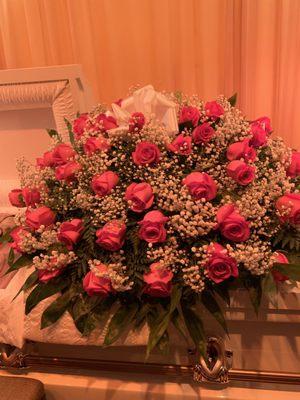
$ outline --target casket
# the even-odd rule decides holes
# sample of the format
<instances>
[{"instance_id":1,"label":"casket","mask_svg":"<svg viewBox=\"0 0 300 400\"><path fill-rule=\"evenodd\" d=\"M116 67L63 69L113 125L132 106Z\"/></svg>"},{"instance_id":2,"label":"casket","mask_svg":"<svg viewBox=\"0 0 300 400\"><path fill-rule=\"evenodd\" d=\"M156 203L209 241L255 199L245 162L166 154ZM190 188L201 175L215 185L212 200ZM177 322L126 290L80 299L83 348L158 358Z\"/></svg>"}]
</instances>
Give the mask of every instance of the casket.
<instances>
[{"instance_id":1,"label":"casket","mask_svg":"<svg viewBox=\"0 0 300 400\"><path fill-rule=\"evenodd\" d=\"M145 364L145 352L148 334L146 326L141 329L121 338L110 348L103 348L102 344L106 329L107 323L87 337L83 337L76 329L71 317L66 313L55 325L40 330L40 318L43 311L55 296L42 301L29 315L25 317L24 306L26 295L22 293L13 301L16 294L30 273L30 269L21 269L15 273L3 276L8 267L6 261L9 249L7 245L1 247L0 262L0 342L3 346L1 356L2 367L7 367L9 371L20 368L30 376L42 379L53 399L73 398L78 400L85 398L93 399L101 393L106 393L107 398L123 398L127 395L137 399L151 398L155 399L198 398L208 399L217 398L243 399L247 398L300 399L299 391L300 379L300 296L299 289L287 285L279 297L277 306L264 301L257 317L254 312L245 291L236 292L231 307L223 304L228 322L229 337L225 335L215 321L208 314L204 318L208 340L215 341L233 365L229 375L234 384L224 390L216 392L210 388L201 389L191 382L195 365L199 362L198 355L194 353L191 343L186 343L175 331L171 333L171 348L168 355L162 355L154 351ZM17 153L33 160L47 145L47 133L38 128L30 134L36 134L37 148L27 148L24 136L30 133L26 129L6 127L0 131L1 165L0 219L2 231L12 224L14 210L8 205L7 192L18 184L14 161ZM7 116L8 107L3 100L0 110ZM58 379L54 372L59 372L65 374L63 379ZM68 397L64 397L66 386L68 390ZM100 371L102 378L94 381L95 376L99 377ZM145 397L145 392L150 393L152 397ZM55 118L50 121L56 127ZM23 143L16 147L14 143Z\"/></svg>"}]
</instances>

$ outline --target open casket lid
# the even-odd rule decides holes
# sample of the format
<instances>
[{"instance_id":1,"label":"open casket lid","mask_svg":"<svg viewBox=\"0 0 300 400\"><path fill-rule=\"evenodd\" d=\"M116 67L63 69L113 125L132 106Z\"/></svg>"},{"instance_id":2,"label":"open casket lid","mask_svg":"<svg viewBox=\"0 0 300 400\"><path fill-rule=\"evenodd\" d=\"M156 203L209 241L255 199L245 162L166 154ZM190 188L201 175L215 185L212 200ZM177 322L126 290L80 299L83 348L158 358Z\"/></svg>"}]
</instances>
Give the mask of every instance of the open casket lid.
<instances>
[{"instance_id":1,"label":"open casket lid","mask_svg":"<svg viewBox=\"0 0 300 400\"><path fill-rule=\"evenodd\" d=\"M94 103L93 96L85 80L80 65L75 65L60 66L39 68L17 69L0 71L0 213L10 213L14 211L8 201L7 195L10 190L19 186L18 176L16 169L16 160L21 157L25 157L29 162L34 162L35 158L46 150L50 143L46 128L58 130L62 137L66 137L68 131L63 118L71 119L79 112L84 112L90 109Z\"/></svg>"}]
</instances>

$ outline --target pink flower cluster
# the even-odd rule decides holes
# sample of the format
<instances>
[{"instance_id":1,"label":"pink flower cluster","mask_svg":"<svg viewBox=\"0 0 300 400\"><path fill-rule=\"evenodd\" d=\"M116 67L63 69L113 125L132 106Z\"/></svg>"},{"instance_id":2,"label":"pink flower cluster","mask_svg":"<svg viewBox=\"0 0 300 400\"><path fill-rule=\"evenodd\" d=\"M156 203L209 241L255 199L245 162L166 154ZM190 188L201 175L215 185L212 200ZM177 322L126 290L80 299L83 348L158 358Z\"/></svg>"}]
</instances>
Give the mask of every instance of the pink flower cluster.
<instances>
[{"instance_id":1,"label":"pink flower cluster","mask_svg":"<svg viewBox=\"0 0 300 400\"><path fill-rule=\"evenodd\" d=\"M106 296L124 288L120 283L126 274L129 243L133 236L139 252L143 252L147 261L145 269L132 278L142 280L141 296L169 297L175 281L201 291L209 279L213 285L238 278L240 268L247 269L247 262L242 253L255 255L256 247L266 242L266 257L272 254L277 262L288 263L283 253L273 251L270 245L273 233L286 224L300 226L300 193L294 191L294 182L300 175L300 152L292 152L290 164L272 143L271 134L272 130L269 118L263 117L249 123L224 100L202 103L195 100L178 104L178 134L172 136L153 120L139 111L127 114L125 133L117 127L124 122L117 119L112 109L104 112L80 115L72 124L76 145L60 143L37 159L37 170L41 177L41 185L12 190L9 195L11 204L24 209L24 223L12 231L12 248L18 252L23 252L22 242L31 235L37 237L44 231L54 230L58 248L65 254L80 252L81 241L85 241L85 232L93 227L92 252L85 257L98 257L100 262L83 277L83 288L88 295ZM39 279L43 282L60 275L62 269L52 269L58 258L52 257L49 268L39 270ZM271 183L283 169L284 175L283 182ZM287 279L274 270L273 275L277 282ZM264 260L264 265L256 274L264 273L270 265ZM268 146L273 150L268 153L270 164L264 159ZM261 200L259 190L265 190ZM268 228L275 229L269 236ZM117 105L122 108L122 101Z\"/></svg>"}]
</instances>

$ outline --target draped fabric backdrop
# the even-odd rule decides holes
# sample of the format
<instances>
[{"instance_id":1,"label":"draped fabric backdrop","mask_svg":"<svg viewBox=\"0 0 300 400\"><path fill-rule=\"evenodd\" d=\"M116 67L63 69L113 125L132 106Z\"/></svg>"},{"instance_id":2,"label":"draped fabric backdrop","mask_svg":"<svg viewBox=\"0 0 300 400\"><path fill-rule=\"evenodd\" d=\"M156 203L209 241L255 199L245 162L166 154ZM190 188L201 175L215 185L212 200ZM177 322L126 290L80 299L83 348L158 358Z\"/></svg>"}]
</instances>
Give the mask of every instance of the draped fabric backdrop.
<instances>
[{"instance_id":1,"label":"draped fabric backdrop","mask_svg":"<svg viewBox=\"0 0 300 400\"><path fill-rule=\"evenodd\" d=\"M21 68L76 63L82 64L85 74L92 85L97 99L108 102L125 95L130 85L152 83L157 89L180 90L198 94L205 99L212 99L220 93L229 96L235 92L239 95L238 104L250 118L270 114L276 132L285 138L291 146L300 147L300 0L0 0L0 68Z\"/></svg>"}]
</instances>

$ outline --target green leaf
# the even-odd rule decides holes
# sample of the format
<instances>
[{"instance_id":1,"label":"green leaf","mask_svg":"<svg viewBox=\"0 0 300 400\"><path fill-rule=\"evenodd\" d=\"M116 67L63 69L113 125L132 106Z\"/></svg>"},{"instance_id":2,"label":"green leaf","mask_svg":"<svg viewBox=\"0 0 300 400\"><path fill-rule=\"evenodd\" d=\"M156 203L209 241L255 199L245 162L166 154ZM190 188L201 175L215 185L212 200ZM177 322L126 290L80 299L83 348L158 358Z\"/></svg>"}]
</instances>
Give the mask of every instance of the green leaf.
<instances>
[{"instance_id":1,"label":"green leaf","mask_svg":"<svg viewBox=\"0 0 300 400\"><path fill-rule=\"evenodd\" d=\"M287 276L290 280L299 281L300 281L300 264L295 264L289 263L291 264L285 264L277 263L273 265L273 268L278 271Z\"/></svg>"},{"instance_id":2,"label":"green leaf","mask_svg":"<svg viewBox=\"0 0 300 400\"><path fill-rule=\"evenodd\" d=\"M22 254L17 260L11 264L9 269L6 271L5 275L10 273L11 272L18 270L32 263L33 256Z\"/></svg>"},{"instance_id":3,"label":"green leaf","mask_svg":"<svg viewBox=\"0 0 300 400\"><path fill-rule=\"evenodd\" d=\"M237 99L237 93L236 93L232 95L228 100L232 107L234 107L236 105Z\"/></svg>"},{"instance_id":4,"label":"green leaf","mask_svg":"<svg viewBox=\"0 0 300 400\"><path fill-rule=\"evenodd\" d=\"M36 270L30 274L23 285L13 299L13 302L23 290L24 291L25 291L33 286L38 280L38 271Z\"/></svg>"},{"instance_id":5,"label":"green leaf","mask_svg":"<svg viewBox=\"0 0 300 400\"><path fill-rule=\"evenodd\" d=\"M42 315L41 322L41 329L48 327L55 323L65 312L67 310L70 303L73 298L78 295L78 286L74 285L62 295L49 305L44 311Z\"/></svg>"},{"instance_id":6,"label":"green leaf","mask_svg":"<svg viewBox=\"0 0 300 400\"><path fill-rule=\"evenodd\" d=\"M259 309L261 302L262 294L262 290L261 285L257 285L259 286L255 286L247 287L247 288L252 305L256 314L257 315L258 315Z\"/></svg>"},{"instance_id":7,"label":"green leaf","mask_svg":"<svg viewBox=\"0 0 300 400\"><path fill-rule=\"evenodd\" d=\"M206 358L206 337L205 335L202 321L191 306L189 306L181 302L181 304L183 315L187 329L195 345L197 350L199 351L202 356Z\"/></svg>"},{"instance_id":8,"label":"green leaf","mask_svg":"<svg viewBox=\"0 0 300 400\"><path fill-rule=\"evenodd\" d=\"M227 286L223 284L219 284L215 286L214 286L213 290L219 295L228 306L230 306L231 303L230 294Z\"/></svg>"},{"instance_id":9,"label":"green leaf","mask_svg":"<svg viewBox=\"0 0 300 400\"><path fill-rule=\"evenodd\" d=\"M62 280L58 282L56 281L51 281L47 283L39 283L32 291L27 298L25 308L25 314L27 315L33 310L35 306L41 302L43 300L59 292L63 289L69 285L69 281L63 280Z\"/></svg>"},{"instance_id":10,"label":"green leaf","mask_svg":"<svg viewBox=\"0 0 300 400\"><path fill-rule=\"evenodd\" d=\"M101 297L94 296L90 297L90 296L83 295L79 297L78 297L72 308L72 316L74 320L74 321L78 320L83 316L91 312L91 310L95 307L102 301Z\"/></svg>"},{"instance_id":11,"label":"green leaf","mask_svg":"<svg viewBox=\"0 0 300 400\"><path fill-rule=\"evenodd\" d=\"M178 309L177 309L173 312L171 320L173 324L176 329L187 343L188 345L188 340L184 327L185 325L181 315Z\"/></svg>"},{"instance_id":12,"label":"green leaf","mask_svg":"<svg viewBox=\"0 0 300 400\"><path fill-rule=\"evenodd\" d=\"M62 142L62 138L61 136L56 130L52 129L47 129L47 132L49 136L53 139L55 139L59 141L60 142Z\"/></svg>"},{"instance_id":13,"label":"green leaf","mask_svg":"<svg viewBox=\"0 0 300 400\"><path fill-rule=\"evenodd\" d=\"M204 291L201 295L201 300L206 309L211 313L221 326L227 334L228 336L228 330L225 318L224 317L223 313L219 305L213 295L208 291Z\"/></svg>"},{"instance_id":14,"label":"green leaf","mask_svg":"<svg viewBox=\"0 0 300 400\"><path fill-rule=\"evenodd\" d=\"M264 278L262 283L262 287L263 291L268 297L271 303L276 307L277 307L277 299L278 289L273 277L272 273L270 271Z\"/></svg>"},{"instance_id":15,"label":"green leaf","mask_svg":"<svg viewBox=\"0 0 300 400\"><path fill-rule=\"evenodd\" d=\"M150 304L148 303L144 303L140 308L137 313L135 317L134 328L135 329L139 329L144 322L146 321L147 315L150 312L151 308Z\"/></svg>"},{"instance_id":16,"label":"green leaf","mask_svg":"<svg viewBox=\"0 0 300 400\"><path fill-rule=\"evenodd\" d=\"M132 321L135 316L138 309L138 304L134 303L127 305L121 305L110 321L106 335L104 341L104 345L106 346L110 345L116 341L122 334Z\"/></svg>"},{"instance_id":17,"label":"green leaf","mask_svg":"<svg viewBox=\"0 0 300 400\"><path fill-rule=\"evenodd\" d=\"M72 130L72 125L65 117L64 120L66 124L68 130L70 142L75 149L76 147L76 143L74 137L73 128Z\"/></svg>"},{"instance_id":18,"label":"green leaf","mask_svg":"<svg viewBox=\"0 0 300 400\"><path fill-rule=\"evenodd\" d=\"M157 319L156 323L151 327L150 326L150 331L147 348L146 359L148 358L152 349L156 346L163 335L167 329L172 315L179 303L182 295L182 290L177 284L173 288L171 295L170 304L169 310L167 312L163 313L162 317Z\"/></svg>"},{"instance_id":19,"label":"green leaf","mask_svg":"<svg viewBox=\"0 0 300 400\"><path fill-rule=\"evenodd\" d=\"M1 235L0 236L0 243L6 243L11 241L12 239L11 235L10 234L13 229L15 229L15 227L11 228L9 228L6 232Z\"/></svg>"},{"instance_id":20,"label":"green leaf","mask_svg":"<svg viewBox=\"0 0 300 400\"><path fill-rule=\"evenodd\" d=\"M8 258L7 262L10 267L12 267L12 266L14 262L14 252L12 248L10 248L8 256Z\"/></svg>"}]
</instances>

